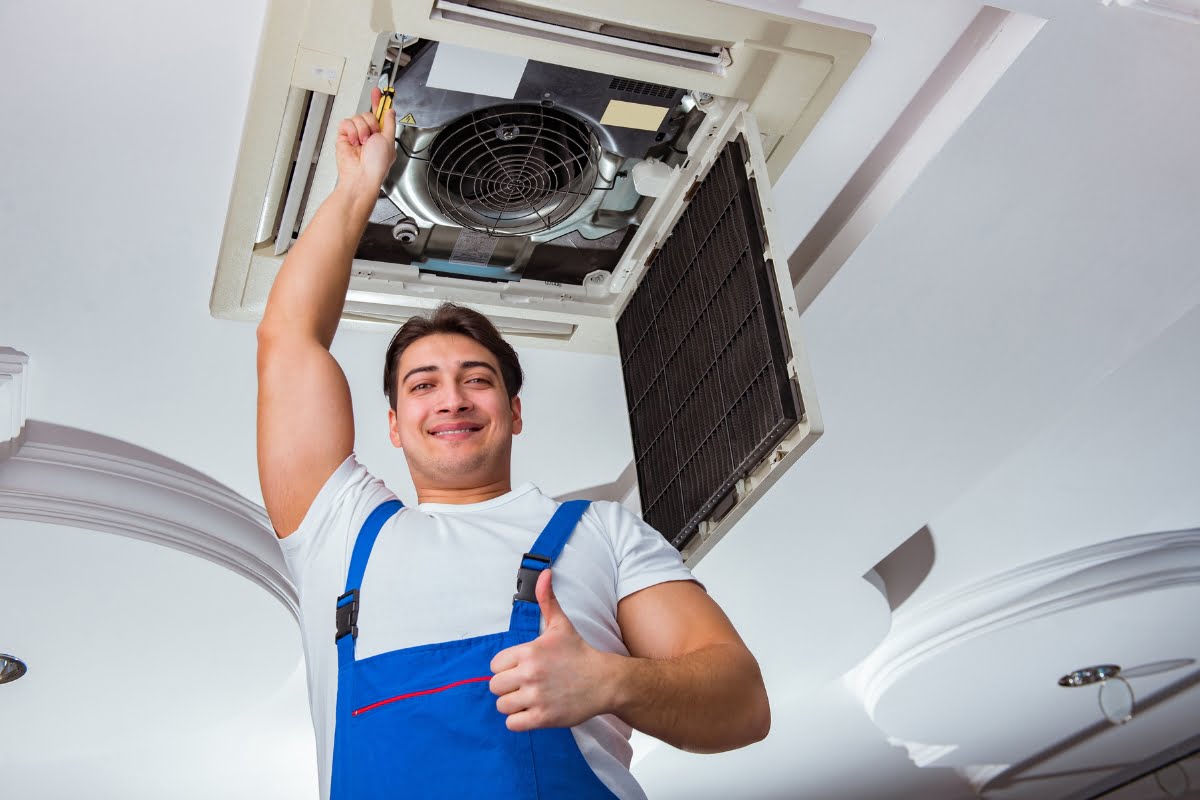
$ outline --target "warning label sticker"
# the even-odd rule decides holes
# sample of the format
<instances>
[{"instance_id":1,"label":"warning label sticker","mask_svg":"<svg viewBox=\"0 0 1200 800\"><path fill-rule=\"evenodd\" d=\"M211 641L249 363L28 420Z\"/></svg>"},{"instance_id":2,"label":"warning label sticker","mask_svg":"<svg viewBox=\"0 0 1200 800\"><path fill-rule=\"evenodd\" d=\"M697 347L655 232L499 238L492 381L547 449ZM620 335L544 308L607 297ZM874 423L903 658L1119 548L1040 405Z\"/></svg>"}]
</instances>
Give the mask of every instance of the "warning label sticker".
<instances>
[{"instance_id":1,"label":"warning label sticker","mask_svg":"<svg viewBox=\"0 0 1200 800\"><path fill-rule=\"evenodd\" d=\"M399 124L407 125L416 126L416 120L411 112L406 114L398 120Z\"/></svg>"},{"instance_id":2,"label":"warning label sticker","mask_svg":"<svg viewBox=\"0 0 1200 800\"><path fill-rule=\"evenodd\" d=\"M498 239L481 232L474 231L469 229L461 229L449 259L453 263L477 265L487 265L491 258L496 246Z\"/></svg>"}]
</instances>

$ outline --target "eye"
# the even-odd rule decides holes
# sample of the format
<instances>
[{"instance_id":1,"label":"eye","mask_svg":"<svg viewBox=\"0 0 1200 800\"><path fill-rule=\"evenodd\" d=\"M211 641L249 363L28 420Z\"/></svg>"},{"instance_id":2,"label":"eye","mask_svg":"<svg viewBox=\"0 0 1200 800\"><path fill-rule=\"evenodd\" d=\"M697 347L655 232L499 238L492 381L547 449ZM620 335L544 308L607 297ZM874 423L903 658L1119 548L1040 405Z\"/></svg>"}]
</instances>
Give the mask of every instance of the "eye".
<instances>
[{"instance_id":1,"label":"eye","mask_svg":"<svg viewBox=\"0 0 1200 800\"><path fill-rule=\"evenodd\" d=\"M490 381L485 377L479 376L468 378L467 383L474 383L476 382L490 385Z\"/></svg>"},{"instance_id":2,"label":"eye","mask_svg":"<svg viewBox=\"0 0 1200 800\"><path fill-rule=\"evenodd\" d=\"M419 391L424 389L432 387L432 384L425 382L421 383L415 384L410 387L410 391Z\"/></svg>"}]
</instances>

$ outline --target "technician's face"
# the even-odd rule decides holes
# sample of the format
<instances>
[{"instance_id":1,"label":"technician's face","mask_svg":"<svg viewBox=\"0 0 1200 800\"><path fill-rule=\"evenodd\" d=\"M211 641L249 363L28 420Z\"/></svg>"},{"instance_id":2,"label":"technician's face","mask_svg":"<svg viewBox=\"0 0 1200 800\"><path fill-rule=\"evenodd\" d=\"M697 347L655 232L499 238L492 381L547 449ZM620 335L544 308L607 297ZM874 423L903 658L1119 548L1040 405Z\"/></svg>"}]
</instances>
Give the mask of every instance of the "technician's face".
<instances>
[{"instance_id":1,"label":"technician's face","mask_svg":"<svg viewBox=\"0 0 1200 800\"><path fill-rule=\"evenodd\" d=\"M510 402L495 356L472 338L456 334L434 334L417 340L405 350L399 362L396 411L389 410L390 437L394 445L403 449L415 484L419 487L454 489L478 488L509 479L512 436L521 431L520 402L516 397Z\"/></svg>"}]
</instances>

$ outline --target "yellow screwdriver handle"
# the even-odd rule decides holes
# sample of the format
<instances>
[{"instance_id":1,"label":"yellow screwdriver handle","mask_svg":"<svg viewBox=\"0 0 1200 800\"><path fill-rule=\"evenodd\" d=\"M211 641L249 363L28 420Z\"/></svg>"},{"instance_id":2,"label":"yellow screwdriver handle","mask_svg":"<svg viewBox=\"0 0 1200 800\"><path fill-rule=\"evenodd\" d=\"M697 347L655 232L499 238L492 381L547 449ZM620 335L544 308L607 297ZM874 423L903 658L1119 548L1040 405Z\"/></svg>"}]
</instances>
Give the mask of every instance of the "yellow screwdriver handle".
<instances>
[{"instance_id":1,"label":"yellow screwdriver handle","mask_svg":"<svg viewBox=\"0 0 1200 800\"><path fill-rule=\"evenodd\" d=\"M389 89L384 92L380 101L376 116L377 121L382 129L382 121L386 113L390 112L392 105L392 97L395 90Z\"/></svg>"}]
</instances>

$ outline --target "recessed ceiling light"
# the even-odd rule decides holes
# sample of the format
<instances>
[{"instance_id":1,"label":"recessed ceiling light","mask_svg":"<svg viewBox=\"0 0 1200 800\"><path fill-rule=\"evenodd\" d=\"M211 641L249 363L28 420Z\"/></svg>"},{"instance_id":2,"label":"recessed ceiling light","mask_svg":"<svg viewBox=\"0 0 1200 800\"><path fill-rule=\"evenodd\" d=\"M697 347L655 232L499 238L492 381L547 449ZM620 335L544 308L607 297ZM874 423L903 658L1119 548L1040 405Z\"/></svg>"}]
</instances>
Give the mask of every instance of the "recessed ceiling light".
<instances>
[{"instance_id":1,"label":"recessed ceiling light","mask_svg":"<svg viewBox=\"0 0 1200 800\"><path fill-rule=\"evenodd\" d=\"M1115 677L1121 672L1120 665L1104 664L1076 670L1060 678L1058 684L1065 687L1076 687L1104 681Z\"/></svg>"},{"instance_id":2,"label":"recessed ceiling light","mask_svg":"<svg viewBox=\"0 0 1200 800\"><path fill-rule=\"evenodd\" d=\"M1124 678L1118 677L1121 670L1120 665L1104 664L1076 670L1059 678L1058 685L1066 687L1080 687L1100 682L1100 689L1098 699L1101 711L1108 720L1115 724L1122 724L1131 720L1133 715L1134 697L1132 688Z\"/></svg>"},{"instance_id":3,"label":"recessed ceiling light","mask_svg":"<svg viewBox=\"0 0 1200 800\"><path fill-rule=\"evenodd\" d=\"M8 683L16 680L23 676L27 671L27 667L25 663L13 656L0 653L0 684Z\"/></svg>"}]
</instances>

